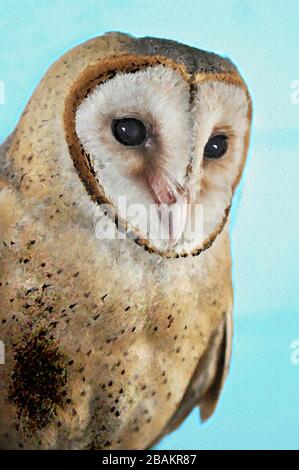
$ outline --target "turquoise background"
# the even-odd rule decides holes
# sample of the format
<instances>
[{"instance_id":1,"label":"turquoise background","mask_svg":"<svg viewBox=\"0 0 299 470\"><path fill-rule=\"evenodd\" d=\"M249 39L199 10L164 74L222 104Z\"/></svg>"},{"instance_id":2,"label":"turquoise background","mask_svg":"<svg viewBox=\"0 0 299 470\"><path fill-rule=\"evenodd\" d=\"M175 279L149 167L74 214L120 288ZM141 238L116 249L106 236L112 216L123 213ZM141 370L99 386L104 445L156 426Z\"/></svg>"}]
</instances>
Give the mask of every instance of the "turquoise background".
<instances>
[{"instance_id":1,"label":"turquoise background","mask_svg":"<svg viewBox=\"0 0 299 470\"><path fill-rule=\"evenodd\" d=\"M230 375L215 415L206 425L200 425L198 410L194 410L182 426L158 445L158 449L299 449L299 366L291 363L291 342L299 338L298 301L298 253L299 205L298 200L299 162L299 104L291 104L292 83L299 78L299 0L293 0L159 0L90 0L32 1L0 0L0 79L6 86L6 103L0 105L0 142L13 129L26 102L48 66L64 52L82 41L110 30L121 30L136 35L150 35L175 39L197 47L225 54L232 58L242 71L252 93L254 102L254 129L248 165L233 208L232 233L234 264L235 306L235 333L233 359Z\"/></svg>"}]
</instances>

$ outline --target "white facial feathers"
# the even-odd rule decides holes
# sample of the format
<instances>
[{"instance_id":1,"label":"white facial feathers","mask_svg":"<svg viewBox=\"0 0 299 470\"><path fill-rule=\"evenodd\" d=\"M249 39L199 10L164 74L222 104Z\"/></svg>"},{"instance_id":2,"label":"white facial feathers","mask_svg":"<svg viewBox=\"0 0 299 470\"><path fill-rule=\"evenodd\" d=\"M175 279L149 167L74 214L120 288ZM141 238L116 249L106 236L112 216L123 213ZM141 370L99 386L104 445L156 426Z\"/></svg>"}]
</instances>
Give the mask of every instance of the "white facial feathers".
<instances>
[{"instance_id":1,"label":"white facial feathers","mask_svg":"<svg viewBox=\"0 0 299 470\"><path fill-rule=\"evenodd\" d=\"M148 184L147 172L153 172L155 181L160 178L169 182L169 188L180 187L181 193L177 193L176 202L180 204L188 199L191 204L189 216L179 207L173 207L173 217L180 219L181 231L174 249L178 252L189 251L200 247L222 220L232 197L232 185L240 170L245 148L245 136L249 126L248 117L248 97L241 87L221 81L205 81L198 83L196 93L190 106L190 86L178 72L162 65L158 65L134 73L118 74L110 80L96 87L78 107L76 115L76 132L84 150L88 153L98 181L111 203L116 207L119 197L125 197L127 205L141 204L146 208L143 214L131 217L127 214L119 213L133 229L139 228L144 238L150 241L152 246L161 251L166 250L175 243L172 237L173 227L164 224L157 232L157 228L146 227L144 218L149 219L154 215L149 210L156 202L151 188ZM134 117L146 123L151 128L151 134L143 149L138 147L126 147L115 139L111 130L111 120L125 117ZM216 133L228 135L229 147L227 153L220 160L207 161L203 159L204 148L210 137ZM193 230L187 220L193 218L196 204L202 205L203 228ZM156 213L161 213L161 207L156 207Z\"/></svg>"},{"instance_id":2,"label":"white facial feathers","mask_svg":"<svg viewBox=\"0 0 299 470\"><path fill-rule=\"evenodd\" d=\"M124 158L124 154L130 159L133 153L131 149L125 148L112 137L110 124L113 118L120 118L126 116L132 116L144 121L152 127L154 135L156 135L159 149L164 160L165 171L175 175L179 183L183 183L186 165L189 159L190 126L189 121L189 86L181 76L173 70L160 65L131 74L120 74L99 86L82 102L77 111L76 120L76 131L84 147L91 157L96 169L98 164L103 171L103 166L112 164L115 170L118 163L122 166L128 165ZM101 182L106 177L105 172L101 171ZM118 169L122 174L122 168Z\"/></svg>"},{"instance_id":3,"label":"white facial feathers","mask_svg":"<svg viewBox=\"0 0 299 470\"><path fill-rule=\"evenodd\" d=\"M203 156L205 146L211 135L223 134L228 136L228 151L222 158L214 160L207 160L195 157L193 164L193 170L191 175L190 188L195 192L193 197L203 205L204 214L203 218L204 228L204 238L208 238L215 229L215 224L220 222L226 209L230 206L233 193L233 186L241 170L246 150L246 135L250 125L248 114L249 106L248 97L241 87L221 81L206 81L199 84L197 93L194 102L194 118L197 124L197 132L195 138L195 155ZM199 183L198 175L201 175Z\"/></svg>"},{"instance_id":4,"label":"white facial feathers","mask_svg":"<svg viewBox=\"0 0 299 470\"><path fill-rule=\"evenodd\" d=\"M76 132L86 152L90 155L90 159L98 179L110 201L116 206L120 198L125 197L128 207L137 204L144 207L144 211L138 215L132 209L132 216L120 208L117 214L144 232L146 224L156 216L158 222L161 218L161 209L157 205L158 188L155 199L153 192L154 180L161 189L161 194L172 191L176 199L181 199L177 193L177 188L185 188L186 170L191 158L190 152L191 128L189 112L189 84L174 70L159 65L133 74L119 74L114 78L99 86L80 104L76 116ZM124 117L134 117L142 121L151 128L151 133L144 149L127 147L117 142L112 134L111 127L112 120ZM169 244L172 234L168 223L154 224L146 229L145 238L154 239L162 248ZM152 186L146 183L152 181Z\"/></svg>"}]
</instances>

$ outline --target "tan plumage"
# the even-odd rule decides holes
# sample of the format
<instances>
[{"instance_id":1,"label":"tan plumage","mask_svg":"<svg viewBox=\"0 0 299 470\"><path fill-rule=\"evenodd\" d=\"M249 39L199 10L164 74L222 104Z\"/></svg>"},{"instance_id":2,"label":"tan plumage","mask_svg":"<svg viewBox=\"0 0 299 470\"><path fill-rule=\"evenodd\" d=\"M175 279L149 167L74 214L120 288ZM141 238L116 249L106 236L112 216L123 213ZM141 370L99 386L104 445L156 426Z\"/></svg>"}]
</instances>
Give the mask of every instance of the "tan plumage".
<instances>
[{"instance_id":1,"label":"tan plumage","mask_svg":"<svg viewBox=\"0 0 299 470\"><path fill-rule=\"evenodd\" d=\"M231 347L231 320L232 306L231 263L227 220L232 194L240 178L247 151L251 116L250 100L246 87L234 66L220 57L169 41L147 38L138 40L123 34L112 33L89 41L66 54L51 67L36 90L12 135L0 149L0 338L5 342L6 362L0 369L0 448L67 449L145 449L176 427L195 405L200 405L203 419L209 418L214 409L228 369ZM124 149L127 164L121 165L123 154L101 129L101 147L88 139L89 124L85 125L99 100L107 93L106 106L113 106L113 98L130 74L135 104L134 87L144 87L144 92L154 97L153 88L174 108L174 125L181 120L184 131L173 146L171 133L163 136L163 144L154 151L159 176L172 173L189 174L178 183L187 188L192 202L201 203L206 210L204 234L181 244L160 243L130 224L116 209L113 198L118 191L137 201L143 198L146 205L151 196L142 177L148 171L133 152ZM202 162L203 136L210 134L207 122L218 119L216 129L228 129L233 148L221 162ZM96 229L101 202L108 204L107 223L114 227L114 216L120 230L127 226L139 236L135 239L101 240ZM187 116L191 112L192 132L183 146ZM89 107L89 95L94 101L80 120L78 108L85 101ZM151 114L151 102L142 102L140 97L142 112ZM191 89L190 102L180 118L180 103L185 103ZM170 121L168 116L160 130L161 135ZM193 142L190 152L186 147L191 138ZM121 160L113 167L113 158ZM214 109L223 106L222 114ZM97 85L98 96L92 94ZM162 167L159 159L163 153Z\"/></svg>"}]
</instances>

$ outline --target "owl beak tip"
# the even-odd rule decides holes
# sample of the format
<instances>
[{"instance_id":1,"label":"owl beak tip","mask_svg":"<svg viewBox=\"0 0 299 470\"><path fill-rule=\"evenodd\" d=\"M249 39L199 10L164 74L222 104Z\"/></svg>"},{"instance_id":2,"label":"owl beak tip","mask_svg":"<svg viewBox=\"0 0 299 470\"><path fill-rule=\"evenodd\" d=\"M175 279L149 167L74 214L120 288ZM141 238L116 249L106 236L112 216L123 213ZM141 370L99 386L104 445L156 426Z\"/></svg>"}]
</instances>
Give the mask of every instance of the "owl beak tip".
<instances>
[{"instance_id":1,"label":"owl beak tip","mask_svg":"<svg viewBox=\"0 0 299 470\"><path fill-rule=\"evenodd\" d=\"M178 202L178 201L185 192L181 185L178 183L172 183L171 180L163 175L155 174L149 176L148 179L149 186L154 196L155 201L160 205L164 204L170 206Z\"/></svg>"}]
</instances>

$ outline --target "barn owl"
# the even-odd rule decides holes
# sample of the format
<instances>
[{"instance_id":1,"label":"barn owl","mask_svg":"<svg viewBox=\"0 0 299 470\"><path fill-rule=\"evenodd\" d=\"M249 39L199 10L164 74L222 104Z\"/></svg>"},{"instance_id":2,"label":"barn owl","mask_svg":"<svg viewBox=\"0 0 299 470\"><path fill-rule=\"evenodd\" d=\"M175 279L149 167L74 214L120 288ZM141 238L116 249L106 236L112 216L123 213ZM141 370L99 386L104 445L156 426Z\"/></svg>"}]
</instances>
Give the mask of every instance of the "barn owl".
<instances>
[{"instance_id":1,"label":"barn owl","mask_svg":"<svg viewBox=\"0 0 299 470\"><path fill-rule=\"evenodd\" d=\"M80 45L63 56L48 70L26 107L14 131L0 147L0 337L5 347L5 364L0 365L0 448L8 449L147 449L177 427L195 406L199 406L202 420L206 420L214 411L229 367L232 335L232 292L230 247L228 230L229 212L234 191L239 181L247 154L251 122L251 100L246 85L235 67L228 59L168 40L147 37L138 39L122 33L109 33Z\"/></svg>"}]
</instances>

